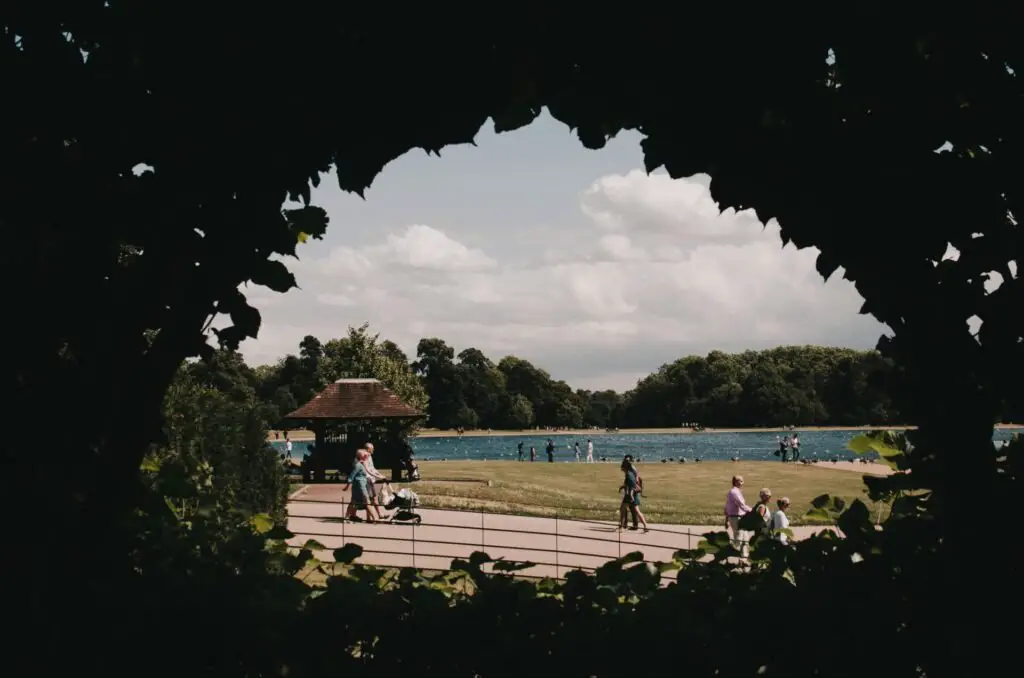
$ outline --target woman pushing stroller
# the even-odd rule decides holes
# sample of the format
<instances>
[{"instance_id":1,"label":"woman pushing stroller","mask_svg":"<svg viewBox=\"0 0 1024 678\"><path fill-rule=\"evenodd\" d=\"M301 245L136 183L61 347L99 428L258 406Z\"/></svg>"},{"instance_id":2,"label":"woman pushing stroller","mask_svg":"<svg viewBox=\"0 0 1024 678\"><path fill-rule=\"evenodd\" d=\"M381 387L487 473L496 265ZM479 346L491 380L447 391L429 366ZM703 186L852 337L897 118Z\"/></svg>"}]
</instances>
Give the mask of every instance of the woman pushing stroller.
<instances>
[{"instance_id":1,"label":"woman pushing stroller","mask_svg":"<svg viewBox=\"0 0 1024 678\"><path fill-rule=\"evenodd\" d=\"M355 519L358 509L366 509L367 522L375 522L383 517L376 505L372 482L375 478L370 474L370 454L365 448L357 451L353 468L346 480L345 488L351 486L351 495L350 502L346 515L346 519Z\"/></svg>"}]
</instances>

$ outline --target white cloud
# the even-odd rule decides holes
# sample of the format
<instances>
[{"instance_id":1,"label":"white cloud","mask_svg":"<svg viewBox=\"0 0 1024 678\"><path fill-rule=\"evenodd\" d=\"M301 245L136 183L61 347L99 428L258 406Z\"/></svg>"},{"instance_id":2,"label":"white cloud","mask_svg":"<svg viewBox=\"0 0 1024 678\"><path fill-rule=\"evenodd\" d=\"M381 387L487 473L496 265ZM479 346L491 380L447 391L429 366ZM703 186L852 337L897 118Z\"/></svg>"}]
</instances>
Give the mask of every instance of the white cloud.
<instances>
[{"instance_id":1,"label":"white cloud","mask_svg":"<svg viewBox=\"0 0 1024 678\"><path fill-rule=\"evenodd\" d=\"M500 247L488 247L488 230L483 223L472 230L477 246L469 246L436 227L415 224L358 247L346 246L319 253L309 244L300 250L304 261L291 264L301 289L290 292L283 303L254 304L265 311L260 340L242 346L251 362L266 362L294 350L305 333L329 339L365 321L413 355L419 337L441 336L458 350L474 345L496 359L511 352L531 360L559 377L589 387L630 388L638 377L677 357L717 349L732 351L786 344L815 343L871 347L885 328L874 320L857 314L862 301L851 284L836 275L826 284L815 270L816 250L781 246L778 223L761 224L753 211L721 210L711 197L706 174L681 181L637 171L600 178L579 194L579 208L587 218L585 227L568 225L574 245L559 253L547 251L547 242L528 242L530 257L513 257Z\"/></svg>"},{"instance_id":2,"label":"white cloud","mask_svg":"<svg viewBox=\"0 0 1024 678\"><path fill-rule=\"evenodd\" d=\"M371 251L385 258L391 263L418 269L426 269L440 271L470 271L492 269L498 264L479 249L472 249L446 235L442 232L426 225L412 225L401 235L389 234L385 246L371 248Z\"/></svg>"}]
</instances>

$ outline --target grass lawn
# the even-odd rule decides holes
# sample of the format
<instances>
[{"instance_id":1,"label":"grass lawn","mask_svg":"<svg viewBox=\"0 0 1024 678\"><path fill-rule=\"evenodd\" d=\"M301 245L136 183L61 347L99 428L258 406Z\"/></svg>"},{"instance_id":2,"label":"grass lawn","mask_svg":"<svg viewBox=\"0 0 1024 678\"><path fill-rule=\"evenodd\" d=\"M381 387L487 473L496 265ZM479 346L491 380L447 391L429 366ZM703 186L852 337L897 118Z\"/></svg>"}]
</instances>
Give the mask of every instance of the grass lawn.
<instances>
[{"instance_id":1,"label":"grass lawn","mask_svg":"<svg viewBox=\"0 0 1024 678\"><path fill-rule=\"evenodd\" d=\"M552 516L571 518L610 520L616 516L621 497L617 490L623 479L616 463L599 464L487 461L449 462L424 461L419 463L423 480L412 485L425 507L462 508L523 515ZM887 515L887 507L873 504L865 495L861 473L800 465L763 462L705 462L700 464L640 464L639 469L644 481L643 511L651 522L696 525L717 525L722 522L724 501L733 473L745 477L744 496L751 506L757 501L759 488L770 487L774 499L787 495L793 504L788 514L792 524L809 524L802 516L810 507L811 499L824 493L849 499L859 498L867 504L873 517Z\"/></svg>"}]
</instances>

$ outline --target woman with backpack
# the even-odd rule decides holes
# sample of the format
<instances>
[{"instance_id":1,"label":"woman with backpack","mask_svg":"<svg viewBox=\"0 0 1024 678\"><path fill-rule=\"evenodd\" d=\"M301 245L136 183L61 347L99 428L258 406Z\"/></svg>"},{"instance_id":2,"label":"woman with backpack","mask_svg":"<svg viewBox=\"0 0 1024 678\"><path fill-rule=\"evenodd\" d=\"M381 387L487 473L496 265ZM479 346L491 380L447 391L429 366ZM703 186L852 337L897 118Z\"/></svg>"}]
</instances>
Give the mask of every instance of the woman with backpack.
<instances>
[{"instance_id":1,"label":"woman with backpack","mask_svg":"<svg viewBox=\"0 0 1024 678\"><path fill-rule=\"evenodd\" d=\"M765 537L770 536L772 524L772 513L769 506L772 494L770 488L762 488L759 492L759 500L751 509L747 514L743 515L739 522L739 526L742 530L758 537Z\"/></svg>"},{"instance_id":2,"label":"woman with backpack","mask_svg":"<svg viewBox=\"0 0 1024 678\"><path fill-rule=\"evenodd\" d=\"M772 516L769 505L772 495L770 488L762 488L759 492L759 500L754 506L751 513L756 514L759 519L757 526L752 531L761 535L766 535L770 531Z\"/></svg>"}]
</instances>

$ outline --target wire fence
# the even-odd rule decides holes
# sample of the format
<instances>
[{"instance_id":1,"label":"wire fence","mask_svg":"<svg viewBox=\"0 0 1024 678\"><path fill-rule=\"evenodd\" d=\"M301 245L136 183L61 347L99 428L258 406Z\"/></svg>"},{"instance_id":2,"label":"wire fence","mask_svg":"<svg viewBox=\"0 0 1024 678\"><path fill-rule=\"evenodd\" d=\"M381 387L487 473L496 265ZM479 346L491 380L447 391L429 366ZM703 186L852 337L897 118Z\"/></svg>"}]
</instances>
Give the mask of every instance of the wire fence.
<instances>
[{"instance_id":1,"label":"wire fence","mask_svg":"<svg viewBox=\"0 0 1024 678\"><path fill-rule=\"evenodd\" d=\"M295 497L289 505L289 530L295 535L289 543L298 548L312 538L330 552L347 544L357 544L364 550L357 562L385 567L409 567L428 570L448 570L455 558L467 559L473 551L483 551L495 559L532 564L530 568L515 572L520 577L562 579L572 570L592 572L609 561L640 550L646 563L669 562L682 550L695 549L705 536L687 529L668 526L621 530L614 521L568 519L555 515L549 518L505 515L470 509L422 507L415 513L419 519L374 523L345 519L349 502ZM666 572L666 579L674 578L674 572Z\"/></svg>"}]
</instances>

